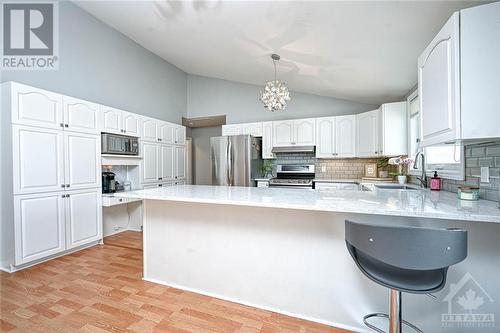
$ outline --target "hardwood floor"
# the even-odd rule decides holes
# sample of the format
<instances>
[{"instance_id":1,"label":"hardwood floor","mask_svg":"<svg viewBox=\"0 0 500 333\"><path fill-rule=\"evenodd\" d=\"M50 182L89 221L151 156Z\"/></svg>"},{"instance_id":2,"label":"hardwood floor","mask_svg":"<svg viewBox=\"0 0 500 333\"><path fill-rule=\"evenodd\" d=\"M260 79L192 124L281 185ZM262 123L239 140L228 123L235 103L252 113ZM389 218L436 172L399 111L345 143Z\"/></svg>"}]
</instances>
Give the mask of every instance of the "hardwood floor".
<instances>
[{"instance_id":1,"label":"hardwood floor","mask_svg":"<svg viewBox=\"0 0 500 333\"><path fill-rule=\"evenodd\" d=\"M0 324L0 332L58 332L62 333L79 332L231 332L249 333L258 332L264 333L283 332L320 332L343 333L347 331L201 295L142 281L142 251L136 249L104 244L63 257L11 274L0 272L0 295L1 299ZM121 236L127 238L128 233Z\"/></svg>"},{"instance_id":2,"label":"hardwood floor","mask_svg":"<svg viewBox=\"0 0 500 333\"><path fill-rule=\"evenodd\" d=\"M123 232L113 235L104 238L104 244L111 245L123 247L142 250L142 232L130 231L123 231Z\"/></svg>"}]
</instances>

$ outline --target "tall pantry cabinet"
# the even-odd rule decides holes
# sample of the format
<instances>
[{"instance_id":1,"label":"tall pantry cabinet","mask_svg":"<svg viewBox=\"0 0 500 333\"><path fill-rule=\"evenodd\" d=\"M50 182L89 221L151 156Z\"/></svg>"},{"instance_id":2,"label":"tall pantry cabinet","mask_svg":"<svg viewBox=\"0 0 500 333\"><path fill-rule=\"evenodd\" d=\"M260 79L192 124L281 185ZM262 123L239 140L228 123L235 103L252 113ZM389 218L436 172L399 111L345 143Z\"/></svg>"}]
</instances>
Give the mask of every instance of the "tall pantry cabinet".
<instances>
[{"instance_id":1,"label":"tall pantry cabinet","mask_svg":"<svg viewBox=\"0 0 500 333\"><path fill-rule=\"evenodd\" d=\"M0 266L3 270L12 271L48 257L100 241L102 237L100 137L99 128L99 106L93 103L12 82L2 83L2 112L1 116L2 148L2 163L1 205L2 209Z\"/></svg>"}]
</instances>

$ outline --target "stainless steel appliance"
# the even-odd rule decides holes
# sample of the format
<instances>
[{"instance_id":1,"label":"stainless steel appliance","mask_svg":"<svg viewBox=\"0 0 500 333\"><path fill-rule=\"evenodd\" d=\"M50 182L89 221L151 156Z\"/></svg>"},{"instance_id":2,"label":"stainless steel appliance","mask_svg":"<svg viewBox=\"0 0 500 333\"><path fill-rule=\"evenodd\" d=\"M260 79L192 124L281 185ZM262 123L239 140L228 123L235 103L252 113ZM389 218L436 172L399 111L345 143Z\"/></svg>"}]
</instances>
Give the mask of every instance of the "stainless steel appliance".
<instances>
[{"instance_id":1,"label":"stainless steel appliance","mask_svg":"<svg viewBox=\"0 0 500 333\"><path fill-rule=\"evenodd\" d=\"M277 177L270 180L269 187L278 188L276 187L285 188L296 188L313 189L313 180L315 176L315 165L300 165L296 164L290 165L285 164L283 165L277 165Z\"/></svg>"},{"instance_id":2,"label":"stainless steel appliance","mask_svg":"<svg viewBox=\"0 0 500 333\"><path fill-rule=\"evenodd\" d=\"M211 165L212 171L212 184L226 186L255 186L254 179L260 177L262 165L261 139L247 135L237 135L233 136L211 137L210 142Z\"/></svg>"},{"instance_id":3,"label":"stainless steel appliance","mask_svg":"<svg viewBox=\"0 0 500 333\"><path fill-rule=\"evenodd\" d=\"M139 155L139 139L135 137L106 133L102 133L101 138L101 153L104 154L129 155Z\"/></svg>"},{"instance_id":4,"label":"stainless steel appliance","mask_svg":"<svg viewBox=\"0 0 500 333\"><path fill-rule=\"evenodd\" d=\"M115 173L114 173L110 171L104 171L106 172L102 172L102 192L105 193L112 193L116 192L116 186Z\"/></svg>"}]
</instances>

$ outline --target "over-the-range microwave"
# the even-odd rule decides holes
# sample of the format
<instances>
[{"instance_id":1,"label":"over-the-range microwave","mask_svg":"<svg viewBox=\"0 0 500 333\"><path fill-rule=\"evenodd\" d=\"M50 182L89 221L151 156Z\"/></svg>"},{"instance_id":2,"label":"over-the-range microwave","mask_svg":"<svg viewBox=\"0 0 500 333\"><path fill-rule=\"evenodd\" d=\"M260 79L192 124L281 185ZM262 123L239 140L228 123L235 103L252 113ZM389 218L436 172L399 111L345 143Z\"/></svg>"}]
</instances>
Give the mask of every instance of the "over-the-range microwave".
<instances>
[{"instance_id":1,"label":"over-the-range microwave","mask_svg":"<svg viewBox=\"0 0 500 333\"><path fill-rule=\"evenodd\" d=\"M101 144L102 154L128 155L139 155L139 139L135 137L121 135L108 133L101 133Z\"/></svg>"}]
</instances>

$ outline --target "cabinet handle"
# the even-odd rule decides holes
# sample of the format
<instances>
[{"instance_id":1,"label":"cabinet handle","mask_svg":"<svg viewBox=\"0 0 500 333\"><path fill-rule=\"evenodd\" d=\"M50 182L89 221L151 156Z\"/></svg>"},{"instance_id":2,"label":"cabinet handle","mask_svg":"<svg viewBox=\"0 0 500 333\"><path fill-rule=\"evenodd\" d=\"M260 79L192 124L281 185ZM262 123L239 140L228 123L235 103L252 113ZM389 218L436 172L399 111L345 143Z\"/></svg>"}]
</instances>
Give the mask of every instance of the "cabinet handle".
<instances>
[{"instance_id":1,"label":"cabinet handle","mask_svg":"<svg viewBox=\"0 0 500 333\"><path fill-rule=\"evenodd\" d=\"M65 195L67 199L68 198L71 196L68 194Z\"/></svg>"},{"instance_id":2,"label":"cabinet handle","mask_svg":"<svg viewBox=\"0 0 500 333\"><path fill-rule=\"evenodd\" d=\"M65 188L66 185L65 184L61 184L61 187L64 188Z\"/></svg>"},{"instance_id":3,"label":"cabinet handle","mask_svg":"<svg viewBox=\"0 0 500 333\"><path fill-rule=\"evenodd\" d=\"M377 150L376 152L375 150L375 154L378 154Z\"/></svg>"},{"instance_id":4,"label":"cabinet handle","mask_svg":"<svg viewBox=\"0 0 500 333\"><path fill-rule=\"evenodd\" d=\"M161 176L159 179L158 177L158 180L162 180Z\"/></svg>"},{"instance_id":5,"label":"cabinet handle","mask_svg":"<svg viewBox=\"0 0 500 333\"><path fill-rule=\"evenodd\" d=\"M61 194L61 198L65 198L67 196L63 194L62 196Z\"/></svg>"},{"instance_id":6,"label":"cabinet handle","mask_svg":"<svg viewBox=\"0 0 500 333\"><path fill-rule=\"evenodd\" d=\"M179 177L175 176L175 180L176 179Z\"/></svg>"},{"instance_id":7,"label":"cabinet handle","mask_svg":"<svg viewBox=\"0 0 500 333\"><path fill-rule=\"evenodd\" d=\"M69 127L69 124L65 124L64 127L67 128Z\"/></svg>"},{"instance_id":8,"label":"cabinet handle","mask_svg":"<svg viewBox=\"0 0 500 333\"><path fill-rule=\"evenodd\" d=\"M162 184L158 184L158 187L162 187Z\"/></svg>"},{"instance_id":9,"label":"cabinet handle","mask_svg":"<svg viewBox=\"0 0 500 333\"><path fill-rule=\"evenodd\" d=\"M66 187L69 188L70 186L70 184L66 184Z\"/></svg>"},{"instance_id":10,"label":"cabinet handle","mask_svg":"<svg viewBox=\"0 0 500 333\"><path fill-rule=\"evenodd\" d=\"M120 198L119 201L120 202L122 202L124 200Z\"/></svg>"},{"instance_id":11,"label":"cabinet handle","mask_svg":"<svg viewBox=\"0 0 500 333\"><path fill-rule=\"evenodd\" d=\"M62 123L60 123L60 127L64 127L64 124Z\"/></svg>"}]
</instances>

